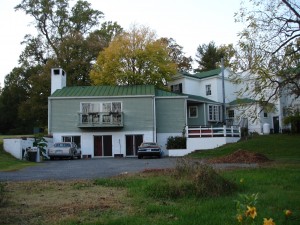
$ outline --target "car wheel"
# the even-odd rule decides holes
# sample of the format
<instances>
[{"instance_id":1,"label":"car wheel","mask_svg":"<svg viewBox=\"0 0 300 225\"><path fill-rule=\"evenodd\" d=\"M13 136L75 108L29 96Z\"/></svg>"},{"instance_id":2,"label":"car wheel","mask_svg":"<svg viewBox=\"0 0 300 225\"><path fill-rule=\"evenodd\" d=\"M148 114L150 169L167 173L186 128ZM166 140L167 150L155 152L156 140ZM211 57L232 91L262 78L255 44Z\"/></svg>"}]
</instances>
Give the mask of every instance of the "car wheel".
<instances>
[{"instance_id":1,"label":"car wheel","mask_svg":"<svg viewBox=\"0 0 300 225\"><path fill-rule=\"evenodd\" d=\"M138 159L142 159L143 157L144 156L138 155Z\"/></svg>"}]
</instances>

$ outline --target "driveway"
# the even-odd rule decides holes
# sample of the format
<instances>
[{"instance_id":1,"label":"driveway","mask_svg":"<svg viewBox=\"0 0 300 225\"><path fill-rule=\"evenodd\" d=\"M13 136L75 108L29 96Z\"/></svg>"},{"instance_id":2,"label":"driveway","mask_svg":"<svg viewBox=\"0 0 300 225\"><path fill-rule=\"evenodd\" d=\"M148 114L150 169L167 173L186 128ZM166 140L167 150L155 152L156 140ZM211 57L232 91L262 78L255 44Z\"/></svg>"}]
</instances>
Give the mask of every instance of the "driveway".
<instances>
[{"instance_id":1,"label":"driveway","mask_svg":"<svg viewBox=\"0 0 300 225\"><path fill-rule=\"evenodd\" d=\"M93 159L71 160L65 160L45 161L35 166L26 168L18 171L4 172L0 172L0 181L18 181L41 180L65 180L86 179L90 179L110 177L125 173L139 172L148 169L154 169L173 168L176 164L177 158L148 158L144 159L130 158L103 158L101 159Z\"/></svg>"}]
</instances>

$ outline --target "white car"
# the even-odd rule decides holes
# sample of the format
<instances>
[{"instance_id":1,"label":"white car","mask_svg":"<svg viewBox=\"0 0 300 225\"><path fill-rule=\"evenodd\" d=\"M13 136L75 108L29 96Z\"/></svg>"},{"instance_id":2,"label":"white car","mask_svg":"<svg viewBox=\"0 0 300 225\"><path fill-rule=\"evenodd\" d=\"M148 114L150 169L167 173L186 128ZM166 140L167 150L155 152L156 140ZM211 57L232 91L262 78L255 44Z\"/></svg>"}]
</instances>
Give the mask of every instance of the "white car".
<instances>
[{"instance_id":1,"label":"white car","mask_svg":"<svg viewBox=\"0 0 300 225\"><path fill-rule=\"evenodd\" d=\"M48 157L49 155L50 159L59 158L63 158L67 157L72 159L76 158L81 159L81 152L77 147L77 145L73 142L58 142L53 145L53 147L49 148L48 153Z\"/></svg>"},{"instance_id":2,"label":"white car","mask_svg":"<svg viewBox=\"0 0 300 225\"><path fill-rule=\"evenodd\" d=\"M161 148L157 143L153 142L143 142L138 148L138 159L140 159L144 157L145 156L155 156L160 158L162 156L162 152Z\"/></svg>"}]
</instances>

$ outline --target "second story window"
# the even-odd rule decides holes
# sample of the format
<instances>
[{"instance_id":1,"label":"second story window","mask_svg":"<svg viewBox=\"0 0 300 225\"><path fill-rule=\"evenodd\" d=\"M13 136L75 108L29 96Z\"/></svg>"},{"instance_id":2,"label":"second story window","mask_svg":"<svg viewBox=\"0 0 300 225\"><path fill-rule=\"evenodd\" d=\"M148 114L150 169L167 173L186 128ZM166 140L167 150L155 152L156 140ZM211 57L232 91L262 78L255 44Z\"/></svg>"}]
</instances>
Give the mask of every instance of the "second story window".
<instances>
[{"instance_id":1,"label":"second story window","mask_svg":"<svg viewBox=\"0 0 300 225\"><path fill-rule=\"evenodd\" d=\"M212 95L211 94L211 85L210 84L205 86L206 88L206 96Z\"/></svg>"},{"instance_id":2,"label":"second story window","mask_svg":"<svg viewBox=\"0 0 300 225\"><path fill-rule=\"evenodd\" d=\"M182 93L182 83L178 83L180 84L171 85L171 91L177 93Z\"/></svg>"},{"instance_id":3,"label":"second story window","mask_svg":"<svg viewBox=\"0 0 300 225\"><path fill-rule=\"evenodd\" d=\"M234 110L228 110L228 117L230 118L234 118Z\"/></svg>"}]
</instances>

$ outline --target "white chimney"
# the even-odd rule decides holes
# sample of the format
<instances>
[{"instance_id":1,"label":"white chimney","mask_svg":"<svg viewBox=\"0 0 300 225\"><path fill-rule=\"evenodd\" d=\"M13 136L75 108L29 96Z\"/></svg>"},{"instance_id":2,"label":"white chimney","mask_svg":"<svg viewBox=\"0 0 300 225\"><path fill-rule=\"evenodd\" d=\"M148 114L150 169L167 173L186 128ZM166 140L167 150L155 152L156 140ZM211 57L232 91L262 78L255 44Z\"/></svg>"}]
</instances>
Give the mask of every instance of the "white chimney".
<instances>
[{"instance_id":1,"label":"white chimney","mask_svg":"<svg viewBox=\"0 0 300 225\"><path fill-rule=\"evenodd\" d=\"M53 94L56 90L61 89L64 87L66 87L66 73L63 69L59 68L52 68L51 71L51 94Z\"/></svg>"}]
</instances>

